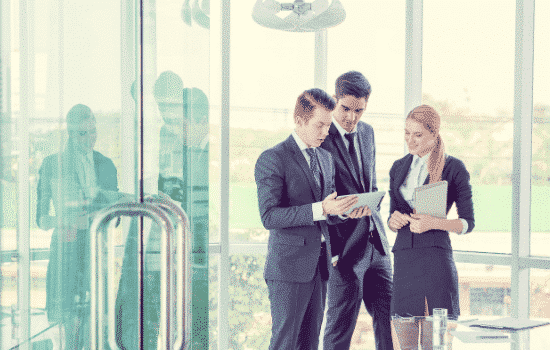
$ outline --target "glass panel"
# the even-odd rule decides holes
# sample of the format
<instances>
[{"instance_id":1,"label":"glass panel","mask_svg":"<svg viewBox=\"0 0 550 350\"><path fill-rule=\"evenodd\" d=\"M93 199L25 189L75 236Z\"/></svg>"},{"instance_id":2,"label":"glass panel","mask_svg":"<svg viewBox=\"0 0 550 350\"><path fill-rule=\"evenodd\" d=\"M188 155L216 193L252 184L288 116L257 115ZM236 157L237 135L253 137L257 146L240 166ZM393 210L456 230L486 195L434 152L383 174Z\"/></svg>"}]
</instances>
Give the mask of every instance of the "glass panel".
<instances>
[{"instance_id":1,"label":"glass panel","mask_svg":"<svg viewBox=\"0 0 550 350\"><path fill-rule=\"evenodd\" d=\"M389 190L389 172L394 161L404 156L403 111L405 73L403 58L405 54L405 3L401 1L369 2L367 8L363 2L350 2L344 4L347 14L361 14L354 16L348 16L344 22L328 31L328 45L327 92L334 94L336 77L350 70L357 70L364 74L371 84L372 92L369 98L367 109L361 120L371 125L375 131L376 153L376 177L379 190ZM388 229L386 222L389 215L390 198L387 194L381 205L381 216L385 225L385 231L391 246L395 243L396 233ZM359 40L351 33L368 33Z\"/></svg>"},{"instance_id":2,"label":"glass panel","mask_svg":"<svg viewBox=\"0 0 550 350\"><path fill-rule=\"evenodd\" d=\"M194 348L208 349L209 324L208 269L209 216L209 136L210 114L209 92L210 82L210 1L144 1L143 72L144 134L143 145L145 192L154 194L157 190L168 194L174 201L179 202L189 218L192 235L192 255L189 262L192 275L192 343Z\"/></svg>"},{"instance_id":3,"label":"glass panel","mask_svg":"<svg viewBox=\"0 0 550 350\"><path fill-rule=\"evenodd\" d=\"M267 286L263 277L263 273L265 262L265 256L257 254L236 254L231 256L230 261L230 281L229 294L231 299L229 309L229 348L234 349L268 349L271 336L271 314Z\"/></svg>"},{"instance_id":4,"label":"glass panel","mask_svg":"<svg viewBox=\"0 0 550 350\"><path fill-rule=\"evenodd\" d=\"M469 316L476 316L476 318L483 318L487 316L509 316L511 313L511 300L510 296L511 286L511 271L510 267L504 266L461 263L456 263L459 279L459 295L460 301L461 319L469 319Z\"/></svg>"},{"instance_id":5,"label":"glass panel","mask_svg":"<svg viewBox=\"0 0 550 350\"><path fill-rule=\"evenodd\" d=\"M424 2L423 75L423 102L436 108L442 117L441 133L447 153L463 161L471 177L475 217L475 230L468 236L450 235L455 249L488 252L511 253L511 192L513 119L514 58L515 0L501 1L497 7L492 1L478 1L444 2L428 0ZM448 218L457 218L454 208Z\"/></svg>"},{"instance_id":6,"label":"glass panel","mask_svg":"<svg viewBox=\"0 0 550 350\"><path fill-rule=\"evenodd\" d=\"M206 349L208 338L208 256L209 72L209 2L143 1L143 40L139 40L136 16L140 3L127 0L66 3L0 0L0 55L1 171L0 196L2 200L0 220L2 332L0 336L0 347L9 348L50 327L47 331L20 348L40 347L66 348L89 344L90 262L90 222L99 210L119 200L137 200L141 184L145 195L165 191L187 211L193 232L192 259L187 265L193 267L194 335L195 346ZM112 231L107 255L113 265L112 276L104 276L111 286L106 296L110 304L106 314L113 315L125 243L130 227L129 218ZM140 139L135 107L138 100L143 100L143 139ZM135 44L143 41L143 79L136 79L140 58ZM143 174L138 167L139 145L143 145ZM139 334L138 318L133 318L134 325L123 330ZM158 292L145 294L158 304ZM141 97L137 82L144 86ZM130 300L138 305L135 294Z\"/></svg>"},{"instance_id":7,"label":"glass panel","mask_svg":"<svg viewBox=\"0 0 550 350\"><path fill-rule=\"evenodd\" d=\"M535 2L535 34L533 96L533 130L532 135L533 139L532 160L531 205L531 255L550 256L550 228L545 219L547 215L547 209L550 205L550 83L550 65L546 59L550 53L550 25L543 17L550 11L550 2Z\"/></svg>"},{"instance_id":8,"label":"glass panel","mask_svg":"<svg viewBox=\"0 0 550 350\"><path fill-rule=\"evenodd\" d=\"M88 344L89 279L89 226L95 212L118 198L118 179L127 175L120 171L120 88L118 84L120 73L120 3L102 1L91 4L84 2L64 4L58 2L4 1L0 1L0 13L2 24L0 40L1 60L0 110L2 114L2 184L1 236L2 240L2 276L10 276L2 285L3 316L1 347L5 349L20 343L22 349L52 346L65 348Z\"/></svg>"},{"instance_id":9,"label":"glass panel","mask_svg":"<svg viewBox=\"0 0 550 350\"><path fill-rule=\"evenodd\" d=\"M546 319L550 318L550 270L534 269L530 269L530 318L537 319L545 318ZM545 332L537 331L537 337L532 331L531 344L531 349L539 349L546 348L550 345L547 334L547 327L539 327L543 329L546 329Z\"/></svg>"},{"instance_id":10,"label":"glass panel","mask_svg":"<svg viewBox=\"0 0 550 350\"><path fill-rule=\"evenodd\" d=\"M232 2L231 21L232 25L231 40L231 55L240 59L231 60L231 93L230 170L230 241L235 242L267 242L268 234L260 220L254 175L254 166L261 152L286 139L294 127L293 112L296 99L302 91L313 87L314 47L314 33L292 33L263 27L254 22L251 15L252 7L251 2Z\"/></svg>"},{"instance_id":11,"label":"glass panel","mask_svg":"<svg viewBox=\"0 0 550 350\"><path fill-rule=\"evenodd\" d=\"M209 349L214 350L218 349L219 326L218 315L219 289L219 280L220 256L217 254L211 254L209 258Z\"/></svg>"}]
</instances>

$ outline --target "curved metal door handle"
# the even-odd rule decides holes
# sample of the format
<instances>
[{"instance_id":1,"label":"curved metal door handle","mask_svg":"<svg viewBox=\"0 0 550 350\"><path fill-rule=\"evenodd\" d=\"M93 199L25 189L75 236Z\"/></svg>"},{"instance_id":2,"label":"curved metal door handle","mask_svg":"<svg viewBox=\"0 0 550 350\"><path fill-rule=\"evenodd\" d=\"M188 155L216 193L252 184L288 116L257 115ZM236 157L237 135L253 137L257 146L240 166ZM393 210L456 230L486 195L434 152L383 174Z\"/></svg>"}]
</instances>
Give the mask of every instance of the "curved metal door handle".
<instances>
[{"instance_id":1,"label":"curved metal door handle","mask_svg":"<svg viewBox=\"0 0 550 350\"><path fill-rule=\"evenodd\" d=\"M176 296L176 314L178 327L174 344L173 349L178 350L186 350L190 348L191 307L190 309L191 291L190 264L189 262L191 242L190 227L187 215L183 209L167 195L160 191L158 195L152 195L145 198L145 202L155 204L178 218L175 232L176 238L176 259L179 258L183 261L176 260L177 265Z\"/></svg>"},{"instance_id":2,"label":"curved metal door handle","mask_svg":"<svg viewBox=\"0 0 550 350\"><path fill-rule=\"evenodd\" d=\"M103 269L103 259L97 259L104 255L103 244L97 244L104 241L107 225L114 217L125 216L136 217L143 216L148 217L157 223L161 229L161 240L166 243L161 245L161 295L167 296L161 299L161 314L164 313L166 322L160 322L159 332L162 336L161 348L169 350L170 328L170 310L169 306L171 301L170 288L166 287L170 285L171 267L170 257L171 247L171 238L174 233L174 227L171 221L163 211L153 204L131 202L129 203L119 203L111 206L99 212L92 222L90 247L91 255L91 280L90 345L92 349L104 350L104 328L103 315L105 304L103 293L104 282ZM115 342L114 333L109 326L109 345L114 349L118 348Z\"/></svg>"}]
</instances>

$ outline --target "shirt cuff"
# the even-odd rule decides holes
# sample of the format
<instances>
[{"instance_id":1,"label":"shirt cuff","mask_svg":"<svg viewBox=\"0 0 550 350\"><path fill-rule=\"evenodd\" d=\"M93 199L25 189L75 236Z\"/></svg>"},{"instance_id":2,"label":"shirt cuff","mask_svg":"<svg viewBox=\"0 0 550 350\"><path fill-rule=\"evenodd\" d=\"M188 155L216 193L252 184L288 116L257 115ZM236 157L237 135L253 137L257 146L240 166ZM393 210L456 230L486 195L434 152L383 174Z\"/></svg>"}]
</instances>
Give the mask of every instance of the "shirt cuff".
<instances>
[{"instance_id":1,"label":"shirt cuff","mask_svg":"<svg viewBox=\"0 0 550 350\"><path fill-rule=\"evenodd\" d=\"M331 262L333 263L339 260L339 256L337 255L333 257L332 256L332 261Z\"/></svg>"},{"instance_id":2,"label":"shirt cuff","mask_svg":"<svg viewBox=\"0 0 550 350\"><path fill-rule=\"evenodd\" d=\"M322 202L317 202L312 204L313 220L316 221L326 220L326 218L323 214Z\"/></svg>"},{"instance_id":3,"label":"shirt cuff","mask_svg":"<svg viewBox=\"0 0 550 350\"><path fill-rule=\"evenodd\" d=\"M461 233L459 234L465 234L468 230L468 224L466 220L461 218L462 219L460 219L463 225L463 228Z\"/></svg>"}]
</instances>

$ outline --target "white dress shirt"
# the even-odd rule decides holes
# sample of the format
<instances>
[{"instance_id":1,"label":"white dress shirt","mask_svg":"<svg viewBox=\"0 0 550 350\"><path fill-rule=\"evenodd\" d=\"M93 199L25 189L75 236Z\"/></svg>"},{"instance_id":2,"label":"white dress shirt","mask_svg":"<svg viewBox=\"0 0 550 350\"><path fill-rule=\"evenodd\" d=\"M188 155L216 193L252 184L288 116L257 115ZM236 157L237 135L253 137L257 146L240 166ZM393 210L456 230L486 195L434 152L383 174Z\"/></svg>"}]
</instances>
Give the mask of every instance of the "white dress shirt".
<instances>
[{"instance_id":1,"label":"white dress shirt","mask_svg":"<svg viewBox=\"0 0 550 350\"><path fill-rule=\"evenodd\" d=\"M78 176L79 176L83 190L85 194L86 198L92 199L96 197L97 191L97 185L95 169L93 158L93 151L83 154L77 151L76 154L76 160Z\"/></svg>"},{"instance_id":2,"label":"white dress shirt","mask_svg":"<svg viewBox=\"0 0 550 350\"><path fill-rule=\"evenodd\" d=\"M417 155L413 155L413 160L410 167L407 177L403 183L400 187L400 191L403 197L412 208L414 208L414 193L416 188L423 185L428 175L428 171L427 164L429 157L431 153L429 153L421 158ZM460 218L463 226L462 232L459 234L464 234L468 229L468 224L466 220Z\"/></svg>"},{"instance_id":3,"label":"white dress shirt","mask_svg":"<svg viewBox=\"0 0 550 350\"><path fill-rule=\"evenodd\" d=\"M364 175L362 170L363 168L362 161L359 144L357 130L357 124L351 132L352 133L356 133L356 135L353 139L354 141L354 145L357 157L359 169L355 169L359 174L362 187L367 191L369 190L365 187ZM348 151L349 149L349 142L345 135L349 133L343 128L340 125L333 117L333 123L337 129ZM373 232L375 225L373 220L371 216L368 220L370 221L370 231Z\"/></svg>"},{"instance_id":4,"label":"white dress shirt","mask_svg":"<svg viewBox=\"0 0 550 350\"><path fill-rule=\"evenodd\" d=\"M312 204L313 218L314 221L326 220L326 218L323 214L322 202L317 202ZM308 148L306 144L302 141L295 131L291 132L294 138L306 160L308 164L309 167L310 165L310 156L307 154L306 149ZM320 163L319 166L320 168Z\"/></svg>"}]
</instances>

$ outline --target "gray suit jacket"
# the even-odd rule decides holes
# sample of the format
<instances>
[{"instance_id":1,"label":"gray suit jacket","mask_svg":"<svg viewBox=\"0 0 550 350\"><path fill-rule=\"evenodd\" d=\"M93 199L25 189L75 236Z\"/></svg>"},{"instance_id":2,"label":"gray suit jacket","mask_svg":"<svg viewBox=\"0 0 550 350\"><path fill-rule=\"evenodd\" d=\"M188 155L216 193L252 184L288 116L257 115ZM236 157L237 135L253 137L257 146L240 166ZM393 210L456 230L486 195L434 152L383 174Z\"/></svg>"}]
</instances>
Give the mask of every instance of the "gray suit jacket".
<instances>
[{"instance_id":1,"label":"gray suit jacket","mask_svg":"<svg viewBox=\"0 0 550 350\"><path fill-rule=\"evenodd\" d=\"M264 279L306 283L312 280L319 260L321 245L321 235L323 234L327 242L327 248L330 256L330 238L326 220L314 222L312 211L312 204L321 201L334 191L334 178L335 172L331 155L323 149L317 148L317 153L322 174L323 192L320 193L308 164L292 135L284 141L262 153L257 161L255 168L255 179L257 184L259 208L262 222L265 228L270 230L264 275ZM335 223L341 221L337 216L329 216L328 223Z\"/></svg>"}]
</instances>

